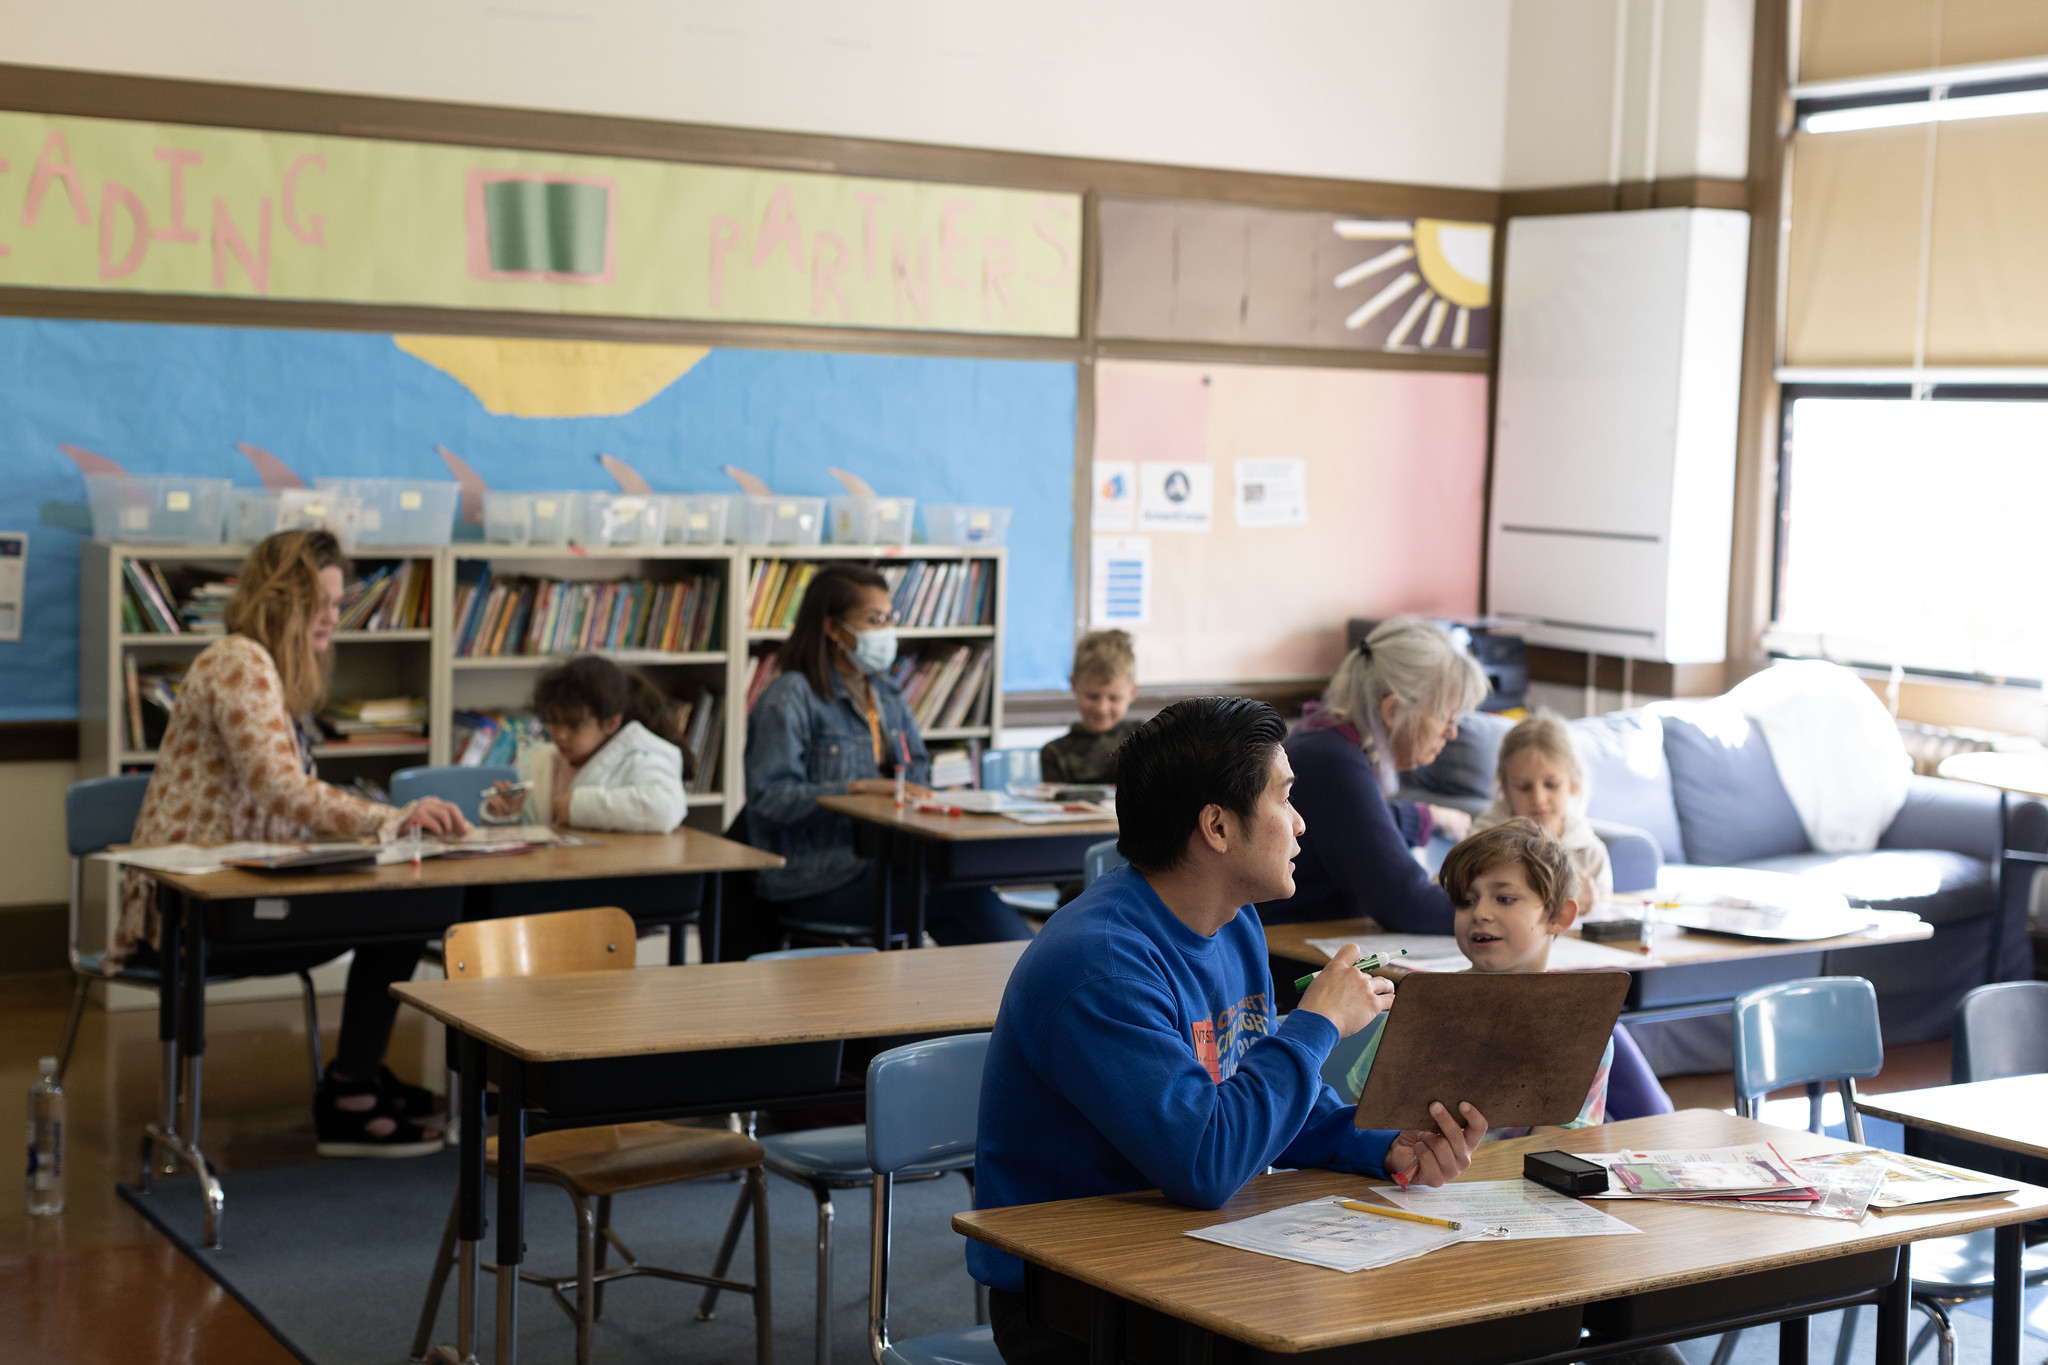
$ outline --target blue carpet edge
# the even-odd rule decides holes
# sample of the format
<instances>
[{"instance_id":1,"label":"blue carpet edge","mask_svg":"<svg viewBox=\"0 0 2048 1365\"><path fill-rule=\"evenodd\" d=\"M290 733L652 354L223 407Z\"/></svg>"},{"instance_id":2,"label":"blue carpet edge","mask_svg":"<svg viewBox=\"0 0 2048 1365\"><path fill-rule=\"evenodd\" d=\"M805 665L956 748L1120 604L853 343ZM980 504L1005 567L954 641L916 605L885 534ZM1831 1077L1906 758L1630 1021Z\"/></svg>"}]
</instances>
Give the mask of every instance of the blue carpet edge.
<instances>
[{"instance_id":1,"label":"blue carpet edge","mask_svg":"<svg viewBox=\"0 0 2048 1365\"><path fill-rule=\"evenodd\" d=\"M222 1290L245 1310L285 1349L303 1365L318 1365L293 1341L253 1302L220 1273L203 1250L178 1232L158 1214L153 1193L142 1191L129 1182L118 1182L115 1187L117 1195L213 1280Z\"/></svg>"}]
</instances>

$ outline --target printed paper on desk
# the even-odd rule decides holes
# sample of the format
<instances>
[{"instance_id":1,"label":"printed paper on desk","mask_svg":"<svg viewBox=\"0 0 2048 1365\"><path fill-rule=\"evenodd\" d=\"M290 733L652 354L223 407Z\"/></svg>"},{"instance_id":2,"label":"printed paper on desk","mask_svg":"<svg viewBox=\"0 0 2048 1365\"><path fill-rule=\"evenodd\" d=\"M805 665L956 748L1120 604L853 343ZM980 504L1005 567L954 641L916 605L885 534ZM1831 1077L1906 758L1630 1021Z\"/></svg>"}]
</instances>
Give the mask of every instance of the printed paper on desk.
<instances>
[{"instance_id":1,"label":"printed paper on desk","mask_svg":"<svg viewBox=\"0 0 2048 1365\"><path fill-rule=\"evenodd\" d=\"M1211 529L1213 500L1213 472L1208 462L1144 461L1139 466L1138 528L1144 531L1172 531L1205 532Z\"/></svg>"},{"instance_id":2,"label":"printed paper on desk","mask_svg":"<svg viewBox=\"0 0 2048 1365\"><path fill-rule=\"evenodd\" d=\"M1091 546L1091 622L1096 627L1147 625L1152 589L1151 540L1143 536L1094 536Z\"/></svg>"},{"instance_id":3,"label":"printed paper on desk","mask_svg":"<svg viewBox=\"0 0 2048 1365\"><path fill-rule=\"evenodd\" d=\"M1349 1273L1396 1263L1471 1238L1471 1233L1349 1211L1334 1199L1326 1198L1288 1206L1248 1218L1188 1232L1187 1236L1266 1255Z\"/></svg>"},{"instance_id":4,"label":"printed paper on desk","mask_svg":"<svg viewBox=\"0 0 2048 1365\"><path fill-rule=\"evenodd\" d=\"M1305 525L1308 520L1306 497L1306 460L1296 459L1242 459L1234 461L1236 524L1240 527L1276 527Z\"/></svg>"},{"instance_id":5,"label":"printed paper on desk","mask_svg":"<svg viewBox=\"0 0 2048 1365\"><path fill-rule=\"evenodd\" d=\"M185 843L121 850L111 850L89 855L93 859L154 871L182 875L202 875L226 870L226 860L272 858L300 852L304 845L246 841L213 846Z\"/></svg>"},{"instance_id":6,"label":"printed paper on desk","mask_svg":"<svg viewBox=\"0 0 2048 1365\"><path fill-rule=\"evenodd\" d=\"M1093 462L1092 475L1094 489L1091 528L1096 533L1134 530L1136 520L1136 463L1131 461L1098 461Z\"/></svg>"},{"instance_id":7,"label":"printed paper on desk","mask_svg":"<svg viewBox=\"0 0 2048 1365\"><path fill-rule=\"evenodd\" d=\"M1637 1234L1641 1230L1575 1199L1525 1179L1488 1181L1456 1181L1443 1187L1378 1188L1375 1193L1409 1211L1460 1222L1466 1228L1506 1228L1509 1240Z\"/></svg>"},{"instance_id":8,"label":"printed paper on desk","mask_svg":"<svg viewBox=\"0 0 2048 1365\"><path fill-rule=\"evenodd\" d=\"M1329 937L1308 939L1305 943L1330 957L1347 942L1357 942L1362 953L1406 949L1407 953L1395 965L1414 971L1464 971L1469 965L1451 936L1387 934L1358 936L1354 938ZM1551 971L1628 970L1659 965L1657 957L1559 934L1553 938L1550 957Z\"/></svg>"}]
</instances>

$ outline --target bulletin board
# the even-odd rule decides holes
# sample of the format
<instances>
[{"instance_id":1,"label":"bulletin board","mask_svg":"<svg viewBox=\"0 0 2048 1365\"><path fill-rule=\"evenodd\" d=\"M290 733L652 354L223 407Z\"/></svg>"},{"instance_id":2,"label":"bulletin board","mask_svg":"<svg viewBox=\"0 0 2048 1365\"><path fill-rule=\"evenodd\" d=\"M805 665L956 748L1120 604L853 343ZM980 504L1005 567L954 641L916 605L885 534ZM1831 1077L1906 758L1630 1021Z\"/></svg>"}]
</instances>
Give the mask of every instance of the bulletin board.
<instances>
[{"instance_id":1,"label":"bulletin board","mask_svg":"<svg viewBox=\"0 0 2048 1365\"><path fill-rule=\"evenodd\" d=\"M817 496L842 491L827 467L853 470L885 495L1011 506L1010 562L1032 566L1009 582L1004 687L1009 690L1064 688L1071 625L1075 366L1054 362L139 324L0 318L0 460L14 513L0 517L0 530L30 532L22 639L0 643L0 720L66 719L77 715L79 541L91 533L82 471L59 447L73 445L115 461L134 474L177 473L260 483L239 443L274 453L307 482L325 474L449 479L436 445L455 451L493 488L610 489L600 452L628 462L658 491L735 491L722 466L749 469L777 492Z\"/></svg>"},{"instance_id":2,"label":"bulletin board","mask_svg":"<svg viewBox=\"0 0 2048 1365\"><path fill-rule=\"evenodd\" d=\"M1327 676L1342 658L1346 618L1395 614L1470 615L1477 610L1485 462L1486 378L1478 374L1104 360L1096 367L1092 619L1133 631L1143 684L1273 681Z\"/></svg>"}]
</instances>

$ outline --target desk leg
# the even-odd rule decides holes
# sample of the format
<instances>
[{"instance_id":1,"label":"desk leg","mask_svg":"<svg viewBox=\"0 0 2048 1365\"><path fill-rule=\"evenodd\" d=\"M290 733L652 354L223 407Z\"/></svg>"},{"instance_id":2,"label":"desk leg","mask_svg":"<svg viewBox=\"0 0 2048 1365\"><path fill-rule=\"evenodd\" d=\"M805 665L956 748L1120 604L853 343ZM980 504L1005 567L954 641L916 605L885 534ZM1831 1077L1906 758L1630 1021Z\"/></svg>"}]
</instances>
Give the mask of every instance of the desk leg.
<instances>
[{"instance_id":1,"label":"desk leg","mask_svg":"<svg viewBox=\"0 0 2048 1365\"><path fill-rule=\"evenodd\" d=\"M936 851L934 841L918 840L914 846L915 865L913 911L905 943L906 948L921 948L924 936L929 888L929 861Z\"/></svg>"},{"instance_id":2,"label":"desk leg","mask_svg":"<svg viewBox=\"0 0 2048 1365\"><path fill-rule=\"evenodd\" d=\"M497 1365L517 1365L519 1270L523 1257L523 1218L524 1150L526 1131L523 1063L502 1054L500 1058L498 1146L498 1226L495 1353Z\"/></svg>"},{"instance_id":3,"label":"desk leg","mask_svg":"<svg viewBox=\"0 0 2048 1365\"><path fill-rule=\"evenodd\" d=\"M1098 1289L1093 1291L1089 1356L1090 1365L1120 1365L1122 1357L1122 1338L1124 1303L1117 1295Z\"/></svg>"},{"instance_id":4,"label":"desk leg","mask_svg":"<svg viewBox=\"0 0 2048 1365\"><path fill-rule=\"evenodd\" d=\"M2010 826L2011 795L2005 789L1999 789L1999 848L1992 862L1993 915L1988 938L1986 973L1983 980L1987 984L2002 981L2001 963L2006 912L2006 898L2010 871L2007 853L2011 849Z\"/></svg>"},{"instance_id":5,"label":"desk leg","mask_svg":"<svg viewBox=\"0 0 2048 1365\"><path fill-rule=\"evenodd\" d=\"M158 1121L144 1126L138 1186L148 1191L156 1171L156 1148L163 1139L176 1140L178 1111L178 1039L182 1008L179 965L182 952L181 911L168 889L159 884L152 888L159 910L159 994L158 1025L161 1057L160 1106ZM162 1174L169 1175L175 1173L175 1158L167 1149Z\"/></svg>"},{"instance_id":6,"label":"desk leg","mask_svg":"<svg viewBox=\"0 0 2048 1365\"><path fill-rule=\"evenodd\" d=\"M479 1246L487 1225L484 1209L486 1106L486 1062L484 1046L478 1039L460 1034L459 1114L464 1139L458 1150L458 1313L456 1329L457 1365L475 1365L480 1267Z\"/></svg>"},{"instance_id":7,"label":"desk leg","mask_svg":"<svg viewBox=\"0 0 2048 1365\"><path fill-rule=\"evenodd\" d=\"M890 935L896 846L892 831L880 827L877 831L877 891L873 929L873 944L877 952L888 952L891 947Z\"/></svg>"},{"instance_id":8,"label":"desk leg","mask_svg":"<svg viewBox=\"0 0 2048 1365\"><path fill-rule=\"evenodd\" d=\"M721 961L723 893L723 872L713 872L706 877L710 904L707 912L700 917L700 956L702 961L708 963Z\"/></svg>"},{"instance_id":9,"label":"desk leg","mask_svg":"<svg viewBox=\"0 0 2048 1365\"><path fill-rule=\"evenodd\" d=\"M1992 1365L2019 1365L2022 1327L2023 1225L2015 1223L1995 1229Z\"/></svg>"},{"instance_id":10,"label":"desk leg","mask_svg":"<svg viewBox=\"0 0 2048 1365\"><path fill-rule=\"evenodd\" d=\"M1898 1248L1896 1273L1892 1284L1882 1291L1877 1303L1874 1365L1908 1365L1908 1332L1911 1297L1910 1244Z\"/></svg>"},{"instance_id":11,"label":"desk leg","mask_svg":"<svg viewBox=\"0 0 2048 1365\"><path fill-rule=\"evenodd\" d=\"M1807 1365L1810 1318L1802 1317L1782 1319L1778 1324L1779 1342L1779 1365Z\"/></svg>"}]
</instances>

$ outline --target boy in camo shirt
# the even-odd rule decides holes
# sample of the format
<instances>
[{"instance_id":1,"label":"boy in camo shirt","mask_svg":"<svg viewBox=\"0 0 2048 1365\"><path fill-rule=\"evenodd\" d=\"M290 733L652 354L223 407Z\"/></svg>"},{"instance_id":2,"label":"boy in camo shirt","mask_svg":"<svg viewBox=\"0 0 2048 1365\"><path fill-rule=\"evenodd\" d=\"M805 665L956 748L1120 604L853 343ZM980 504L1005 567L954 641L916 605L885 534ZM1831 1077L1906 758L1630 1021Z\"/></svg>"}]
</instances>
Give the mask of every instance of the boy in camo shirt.
<instances>
[{"instance_id":1,"label":"boy in camo shirt","mask_svg":"<svg viewBox=\"0 0 2048 1365\"><path fill-rule=\"evenodd\" d=\"M1046 744L1041 751L1042 780L1049 782L1075 784L1111 783L1115 781L1114 751L1141 722L1126 717L1137 690L1132 636L1121 630L1104 630L1087 633L1077 644L1069 681L1082 719L1068 733Z\"/></svg>"}]
</instances>

